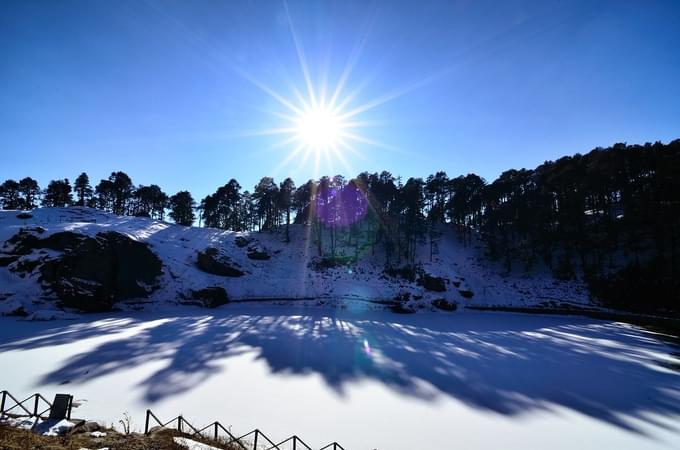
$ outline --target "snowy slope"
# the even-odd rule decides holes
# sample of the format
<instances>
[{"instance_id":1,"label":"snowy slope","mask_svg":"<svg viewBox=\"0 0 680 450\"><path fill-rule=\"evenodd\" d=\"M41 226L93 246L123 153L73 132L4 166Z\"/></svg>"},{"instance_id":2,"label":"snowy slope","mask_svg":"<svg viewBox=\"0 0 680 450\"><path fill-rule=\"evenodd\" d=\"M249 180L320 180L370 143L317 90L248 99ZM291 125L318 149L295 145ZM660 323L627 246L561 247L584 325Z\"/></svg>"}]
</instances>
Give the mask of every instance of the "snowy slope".
<instances>
[{"instance_id":1,"label":"snowy slope","mask_svg":"<svg viewBox=\"0 0 680 450\"><path fill-rule=\"evenodd\" d=\"M186 227L149 219L115 215L88 208L43 208L33 211L30 219L18 219L16 211L0 211L0 242L7 240L22 228L40 226L46 230L40 237L62 231L70 231L92 236L104 231L117 231L148 245L163 262L161 286L145 303L147 309L174 302L190 291L212 286L223 286L233 301L265 299L294 299L316 302L330 302L350 306L360 302L390 300L400 293L408 292L413 297L408 305L416 309L432 309L431 300L442 298L464 305L529 306L552 302L585 305L589 303L587 291L579 282L557 282L546 272L504 274L498 265L484 259L481 244L473 238L472 244L464 245L453 230L442 225L436 253L430 263L430 245L424 242L419 246L417 258L427 273L449 279L447 291L442 293L427 291L414 283L383 275L384 257L379 246L372 250L364 249L357 264L319 271L309 267L317 255L316 244L309 228L299 225L291 225L291 243L285 243L283 231L271 232L238 233L206 228ZM35 275L23 278L0 266L0 305L6 310L21 303L27 311L49 308L53 301L43 296ZM196 265L197 252L215 246L246 272L246 276L235 278L223 277L202 272ZM264 248L273 258L265 261L248 259L246 248L238 247L235 242L238 235L252 240L254 245ZM472 291L473 298L464 298L459 291Z\"/></svg>"}]
</instances>

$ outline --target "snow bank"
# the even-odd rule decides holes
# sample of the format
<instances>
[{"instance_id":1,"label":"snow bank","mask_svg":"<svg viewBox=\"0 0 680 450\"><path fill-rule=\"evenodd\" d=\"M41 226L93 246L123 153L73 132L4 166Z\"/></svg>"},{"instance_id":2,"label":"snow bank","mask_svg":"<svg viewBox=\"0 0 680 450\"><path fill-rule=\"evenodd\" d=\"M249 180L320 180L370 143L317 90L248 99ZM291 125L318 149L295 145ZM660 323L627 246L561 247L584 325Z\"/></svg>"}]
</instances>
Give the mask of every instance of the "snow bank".
<instances>
[{"instance_id":1,"label":"snow bank","mask_svg":"<svg viewBox=\"0 0 680 450\"><path fill-rule=\"evenodd\" d=\"M179 437L175 437L174 440L175 443L190 450L220 450L218 448L201 443L187 438Z\"/></svg>"},{"instance_id":2,"label":"snow bank","mask_svg":"<svg viewBox=\"0 0 680 450\"><path fill-rule=\"evenodd\" d=\"M65 419L57 421L55 420L45 420L35 417L3 417L0 420L3 425L14 427L26 430L32 430L33 432L47 436L60 436L65 434L73 428L75 424Z\"/></svg>"}]
</instances>

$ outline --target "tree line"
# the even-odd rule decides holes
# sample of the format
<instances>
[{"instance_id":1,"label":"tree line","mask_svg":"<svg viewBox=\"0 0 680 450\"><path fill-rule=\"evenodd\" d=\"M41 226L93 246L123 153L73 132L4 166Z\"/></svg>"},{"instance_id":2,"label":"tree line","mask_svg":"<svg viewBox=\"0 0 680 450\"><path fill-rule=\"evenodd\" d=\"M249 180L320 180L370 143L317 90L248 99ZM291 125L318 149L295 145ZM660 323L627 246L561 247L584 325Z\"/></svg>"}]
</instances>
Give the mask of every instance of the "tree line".
<instances>
[{"instance_id":1,"label":"tree line","mask_svg":"<svg viewBox=\"0 0 680 450\"><path fill-rule=\"evenodd\" d=\"M84 172L77 177L72 185L68 179L53 180L42 190L37 181L29 177L17 181L9 179L0 184L0 203L3 209L31 210L39 205L45 207L85 206L100 209L120 215L129 215L164 220L167 210L170 218L180 225L191 225L195 219L195 203L189 191L181 191L169 197L159 186L153 184L148 186L143 185L135 186L129 176L123 172L112 172L108 179L103 179L93 188L90 183L88 174Z\"/></svg>"},{"instance_id":2,"label":"tree line","mask_svg":"<svg viewBox=\"0 0 680 450\"><path fill-rule=\"evenodd\" d=\"M507 170L491 183L474 173L450 178L443 170L424 178L401 178L386 171L379 173L363 172L348 180L341 175L310 180L297 188L290 177L277 184L272 177L263 177L251 191L243 189L235 178L196 204L186 190L168 198L157 185L135 187L124 172L115 172L92 189L84 173L75 181L72 194L68 180L53 180L41 195L44 206L87 205L120 214L141 215L163 220L166 207L176 222L189 225L198 219L199 225L235 231L270 230L284 226L287 241L291 222L310 226L318 255L331 263L347 257L346 248L356 249L353 255L382 248L387 268L417 265L416 245L428 243L435 249L441 226L455 227L462 242L467 244L475 234L483 240L489 256L499 261L507 271L547 267L557 278L568 279L581 275L599 297L616 306L680 309L680 139L667 144L616 145L543 163L534 169ZM8 179L0 188L0 200L6 209L29 209L35 206L42 193L34 180L26 178L17 182Z\"/></svg>"}]
</instances>

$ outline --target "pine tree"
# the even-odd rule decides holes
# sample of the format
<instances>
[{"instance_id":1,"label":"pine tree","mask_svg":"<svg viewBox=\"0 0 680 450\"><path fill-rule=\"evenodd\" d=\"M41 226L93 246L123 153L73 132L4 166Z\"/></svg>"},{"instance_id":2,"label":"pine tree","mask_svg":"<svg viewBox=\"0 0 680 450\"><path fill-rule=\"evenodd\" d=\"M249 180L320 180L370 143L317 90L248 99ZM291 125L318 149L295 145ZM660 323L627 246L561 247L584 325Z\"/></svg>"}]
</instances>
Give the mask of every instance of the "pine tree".
<instances>
[{"instance_id":1,"label":"pine tree","mask_svg":"<svg viewBox=\"0 0 680 450\"><path fill-rule=\"evenodd\" d=\"M7 179L0 187L0 200L1 200L3 209L10 210L21 209L22 200L20 194L20 187L19 183L11 179Z\"/></svg>"},{"instance_id":2,"label":"pine tree","mask_svg":"<svg viewBox=\"0 0 680 450\"><path fill-rule=\"evenodd\" d=\"M37 181L29 177L26 177L19 181L19 190L22 196L21 203L21 209L29 210L35 208L37 204L38 197L40 193L40 189Z\"/></svg>"},{"instance_id":3,"label":"pine tree","mask_svg":"<svg viewBox=\"0 0 680 450\"><path fill-rule=\"evenodd\" d=\"M279 209L286 212L286 242L290 242L290 215L291 209L293 202L293 198L295 191L295 184L291 178L287 178L280 184L279 191Z\"/></svg>"},{"instance_id":4,"label":"pine tree","mask_svg":"<svg viewBox=\"0 0 680 450\"><path fill-rule=\"evenodd\" d=\"M188 191L181 191L170 197L169 203L170 207L170 216L177 224L187 226L192 225L195 219L194 209L195 205L194 199Z\"/></svg>"},{"instance_id":5,"label":"pine tree","mask_svg":"<svg viewBox=\"0 0 680 450\"><path fill-rule=\"evenodd\" d=\"M62 180L54 180L50 181L47 188L46 187L42 205L48 207L64 207L73 203L72 195L71 193L72 189L68 179L64 179Z\"/></svg>"},{"instance_id":6,"label":"pine tree","mask_svg":"<svg viewBox=\"0 0 680 450\"><path fill-rule=\"evenodd\" d=\"M76 206L86 206L93 193L93 190L89 182L89 178L87 174L83 171L76 179L74 183L74 190L77 197Z\"/></svg>"}]
</instances>

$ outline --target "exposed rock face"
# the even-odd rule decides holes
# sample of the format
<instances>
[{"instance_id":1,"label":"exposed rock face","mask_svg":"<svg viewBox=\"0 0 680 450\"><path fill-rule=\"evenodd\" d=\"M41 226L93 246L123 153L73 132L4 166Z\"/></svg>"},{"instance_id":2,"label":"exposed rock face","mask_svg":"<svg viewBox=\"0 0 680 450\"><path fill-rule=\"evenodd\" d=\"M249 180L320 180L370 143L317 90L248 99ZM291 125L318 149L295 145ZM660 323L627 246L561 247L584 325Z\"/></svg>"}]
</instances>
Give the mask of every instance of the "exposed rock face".
<instances>
[{"instance_id":1,"label":"exposed rock face","mask_svg":"<svg viewBox=\"0 0 680 450\"><path fill-rule=\"evenodd\" d=\"M447 311L454 311L457 309L457 305L455 302L451 302L445 299L437 299L432 302L433 305L439 309Z\"/></svg>"},{"instance_id":2,"label":"exposed rock face","mask_svg":"<svg viewBox=\"0 0 680 450\"><path fill-rule=\"evenodd\" d=\"M11 264L19 259L19 255L8 255L0 254L0 267L5 267Z\"/></svg>"},{"instance_id":3,"label":"exposed rock face","mask_svg":"<svg viewBox=\"0 0 680 450\"><path fill-rule=\"evenodd\" d=\"M205 272L216 275L234 277L238 277L244 275L244 272L240 270L236 264L232 262L228 257L219 254L219 251L215 248L209 247L205 251L199 252L197 256L197 266Z\"/></svg>"},{"instance_id":4,"label":"exposed rock face","mask_svg":"<svg viewBox=\"0 0 680 450\"><path fill-rule=\"evenodd\" d=\"M197 300L204 306L210 308L214 308L225 304L229 302L228 294L223 287L214 286L191 292L192 299Z\"/></svg>"},{"instance_id":5,"label":"exposed rock face","mask_svg":"<svg viewBox=\"0 0 680 450\"><path fill-rule=\"evenodd\" d=\"M426 289L430 291L438 292L442 292L446 291L446 281L444 278L432 276L426 273L419 278L418 283Z\"/></svg>"},{"instance_id":6,"label":"exposed rock face","mask_svg":"<svg viewBox=\"0 0 680 450\"><path fill-rule=\"evenodd\" d=\"M88 311L108 310L118 301L126 299L146 297L156 287L156 279L161 273L162 263L145 245L116 232L99 233L95 238L86 238L69 251L61 259L46 261L41 270L43 281L51 284L64 305Z\"/></svg>"},{"instance_id":7,"label":"exposed rock face","mask_svg":"<svg viewBox=\"0 0 680 450\"><path fill-rule=\"evenodd\" d=\"M43 239L29 232L20 232L8 241L14 248L10 251L16 255L27 255L35 249L49 249L63 251L63 255L52 258L45 257L38 260L21 258L14 267L17 272L29 272L39 267L43 286L52 289L59 298L64 306L71 307L90 312L110 310L115 303L121 300L146 297L157 287L157 277L161 274L162 264L159 258L144 244L133 240L122 234L114 232L100 233L94 238L70 232L60 232Z\"/></svg>"},{"instance_id":8,"label":"exposed rock face","mask_svg":"<svg viewBox=\"0 0 680 450\"><path fill-rule=\"evenodd\" d=\"M61 251L72 250L78 247L84 240L88 239L86 236L68 231L55 233L39 241L39 247L35 248L44 248Z\"/></svg>"}]
</instances>

